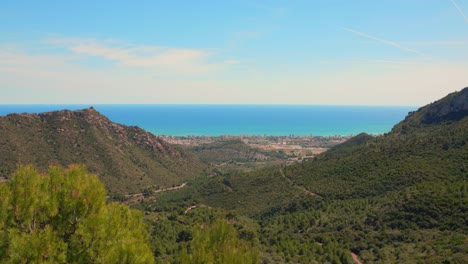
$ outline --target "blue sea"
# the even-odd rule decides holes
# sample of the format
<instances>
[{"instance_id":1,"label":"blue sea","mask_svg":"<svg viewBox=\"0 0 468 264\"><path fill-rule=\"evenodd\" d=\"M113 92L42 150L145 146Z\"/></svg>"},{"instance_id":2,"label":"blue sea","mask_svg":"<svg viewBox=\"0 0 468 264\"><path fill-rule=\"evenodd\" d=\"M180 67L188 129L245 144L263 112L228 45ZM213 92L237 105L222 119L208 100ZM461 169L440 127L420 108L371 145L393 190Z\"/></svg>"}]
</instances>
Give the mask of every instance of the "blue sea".
<instances>
[{"instance_id":1,"label":"blue sea","mask_svg":"<svg viewBox=\"0 0 468 264\"><path fill-rule=\"evenodd\" d=\"M364 132L371 134L382 134L390 131L393 126L404 118L409 111L414 111L418 107L358 106L325 106L303 105L92 105L95 109L113 121L121 124L138 126L157 135L192 136L249 135L293 135L302 136L311 135L320 136L343 135L354 135ZM87 108L91 105L0 105L0 115L5 115L11 113L37 113L65 109L74 110Z\"/></svg>"}]
</instances>

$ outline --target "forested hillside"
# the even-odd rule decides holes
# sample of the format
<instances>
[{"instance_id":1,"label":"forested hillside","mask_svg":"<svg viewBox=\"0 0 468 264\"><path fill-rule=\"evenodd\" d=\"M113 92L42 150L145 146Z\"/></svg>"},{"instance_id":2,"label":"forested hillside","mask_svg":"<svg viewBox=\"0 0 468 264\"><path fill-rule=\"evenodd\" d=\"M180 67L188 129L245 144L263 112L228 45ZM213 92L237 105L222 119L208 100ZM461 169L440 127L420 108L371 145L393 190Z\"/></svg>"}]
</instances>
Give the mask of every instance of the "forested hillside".
<instances>
[{"instance_id":1,"label":"forested hillside","mask_svg":"<svg viewBox=\"0 0 468 264\"><path fill-rule=\"evenodd\" d=\"M0 156L3 160L0 164L0 177L8 178L15 170L18 163L26 164L30 163L36 166L41 170L45 170L51 164L59 164L65 166L75 163L85 164L90 171L99 175L111 193L116 194L126 194L130 192L140 192L145 188L155 185L166 187L178 184L202 175L207 166L201 162L194 156L169 144L157 137L137 127L130 127L114 123L94 109L90 108L79 111L60 111L37 114L12 114L0 118Z\"/></svg>"},{"instance_id":2,"label":"forested hillside","mask_svg":"<svg viewBox=\"0 0 468 264\"><path fill-rule=\"evenodd\" d=\"M145 192L133 199L125 200L132 207L142 211L149 230L151 248L156 263L359 263L468 263L468 87L411 113L388 133L378 136L360 134L322 154L301 163L269 167L251 171L251 168L206 171L205 177L197 177L209 165L228 162L234 166L267 156L236 141L204 145L192 149L206 164L200 163L193 153L180 150L137 128L115 125L92 109L73 112L66 111L37 115L11 115L1 119L2 145L2 173L8 173L16 160L46 164L55 159L58 163L85 162L92 170L105 172L103 179L117 190L135 190L145 185ZM16 177L6 183L0 183L0 190L7 198L21 177ZM18 193L10 198L1 200L1 210L10 212ZM3 225L18 228L10 216ZM176 188L162 188L183 181L189 182ZM0 238L6 239L7 232L3 226ZM4 255L10 248L0 246ZM40 190L47 190L46 186L38 184ZM50 204L36 203L41 208ZM57 221L54 210L49 213ZM42 235L50 235L46 229Z\"/></svg>"},{"instance_id":3,"label":"forested hillside","mask_svg":"<svg viewBox=\"0 0 468 264\"><path fill-rule=\"evenodd\" d=\"M468 118L466 110L468 103L468 87L412 113L389 133L377 137L361 134L309 161L279 168L271 168L248 173L235 173L198 181L179 194L165 194L159 198L162 204L169 204L187 206L195 204L223 208L254 219L259 225L253 227L252 236L258 239L264 261L278 263L354 263L353 256L367 263L468 263L468 167Z\"/></svg>"},{"instance_id":4,"label":"forested hillside","mask_svg":"<svg viewBox=\"0 0 468 264\"><path fill-rule=\"evenodd\" d=\"M466 180L468 175L468 117L468 88L465 89L409 114L405 120L395 126L390 133L372 139L368 137L364 140L357 140L361 135L349 141L359 143L353 144L346 143L325 153L313 161L286 168L285 172L286 176L301 184L306 185L308 189L321 195L332 198L343 198L366 197L380 195L389 191L400 190L420 182L441 180L448 181ZM428 116L437 116L438 121L426 123Z\"/></svg>"}]
</instances>

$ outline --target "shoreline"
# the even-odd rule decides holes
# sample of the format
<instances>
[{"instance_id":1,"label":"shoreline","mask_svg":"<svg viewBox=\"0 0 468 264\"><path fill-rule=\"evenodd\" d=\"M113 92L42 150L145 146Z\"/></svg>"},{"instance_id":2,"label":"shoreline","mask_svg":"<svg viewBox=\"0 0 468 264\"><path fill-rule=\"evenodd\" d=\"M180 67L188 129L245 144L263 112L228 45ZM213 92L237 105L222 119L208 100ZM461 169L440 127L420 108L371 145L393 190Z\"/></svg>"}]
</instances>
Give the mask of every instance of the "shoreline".
<instances>
[{"instance_id":1,"label":"shoreline","mask_svg":"<svg viewBox=\"0 0 468 264\"><path fill-rule=\"evenodd\" d=\"M159 135L158 137L171 144L178 145L189 148L201 146L209 147L218 143L234 142L238 141L245 144L250 147L256 149L269 152L281 152L290 155L294 155L305 158L310 158L322 153L335 146L344 142L354 135L340 136L341 135L330 136L266 136L250 136L246 135L238 136L227 135L221 136L175 136Z\"/></svg>"}]
</instances>

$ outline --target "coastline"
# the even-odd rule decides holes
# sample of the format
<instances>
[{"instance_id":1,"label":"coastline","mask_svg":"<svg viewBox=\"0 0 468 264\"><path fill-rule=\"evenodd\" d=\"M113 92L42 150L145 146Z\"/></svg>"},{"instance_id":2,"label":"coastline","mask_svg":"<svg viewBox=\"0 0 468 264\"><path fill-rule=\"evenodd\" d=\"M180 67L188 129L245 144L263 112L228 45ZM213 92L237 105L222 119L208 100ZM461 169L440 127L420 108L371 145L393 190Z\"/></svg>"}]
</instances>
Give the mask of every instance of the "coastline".
<instances>
[{"instance_id":1,"label":"coastline","mask_svg":"<svg viewBox=\"0 0 468 264\"><path fill-rule=\"evenodd\" d=\"M238 141L254 149L269 152L281 152L287 155L294 156L290 161L298 161L311 158L326 151L332 147L342 143L352 137L352 135L342 136L338 135L334 136L275 136L269 135L259 136L241 135L243 136L226 135L221 136L158 136L168 143L190 148L197 147L209 147L217 143Z\"/></svg>"},{"instance_id":2,"label":"coastline","mask_svg":"<svg viewBox=\"0 0 468 264\"><path fill-rule=\"evenodd\" d=\"M306 105L93 105L96 110L114 122L129 126L138 126L158 136L170 135L182 137L191 135L196 136L216 136L231 135L240 137L244 135L254 136L258 135L289 136L322 136L345 135L356 135L362 132L374 135L386 133L397 123L404 118L409 111L413 111L416 107L362 106L328 106ZM75 110L89 108L91 105L67 105L0 105L0 115L5 115L11 113L39 113L66 109Z\"/></svg>"}]
</instances>

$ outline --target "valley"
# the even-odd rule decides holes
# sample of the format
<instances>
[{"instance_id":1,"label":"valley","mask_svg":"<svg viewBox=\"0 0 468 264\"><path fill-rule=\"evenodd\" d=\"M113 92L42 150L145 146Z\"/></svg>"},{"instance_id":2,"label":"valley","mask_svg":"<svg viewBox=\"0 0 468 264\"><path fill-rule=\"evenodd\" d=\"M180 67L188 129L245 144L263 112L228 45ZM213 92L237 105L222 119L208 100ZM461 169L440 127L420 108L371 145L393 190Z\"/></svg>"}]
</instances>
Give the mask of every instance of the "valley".
<instances>
[{"instance_id":1,"label":"valley","mask_svg":"<svg viewBox=\"0 0 468 264\"><path fill-rule=\"evenodd\" d=\"M468 120L466 116L456 121L440 119L436 124L428 125L420 122L428 115L434 115L434 110L462 97L465 103L458 106L456 111L465 111L468 89L464 89L411 114L388 134L375 137L364 134L358 135L310 160L287 165L268 166L257 170L231 170L204 178L198 178L181 191L157 194L154 202L143 202L135 207L147 211L149 217L159 216L155 226L189 222L203 212L222 209L226 218L235 216L234 224L240 232L249 233L245 237L260 249L263 263L464 263L468 260L467 212L468 199L467 187L468 172L466 168L468 153L467 143ZM204 155L205 162L219 162L220 154ZM160 258L165 259L170 256L161 253ZM186 208L197 208L186 213ZM232 147L232 143L220 146ZM448 119L455 115L449 114Z\"/></svg>"},{"instance_id":2,"label":"valley","mask_svg":"<svg viewBox=\"0 0 468 264\"><path fill-rule=\"evenodd\" d=\"M6 1L0 3L0 94L0 264L404 264L468 264L468 0L422 1L248 1Z\"/></svg>"},{"instance_id":3,"label":"valley","mask_svg":"<svg viewBox=\"0 0 468 264\"><path fill-rule=\"evenodd\" d=\"M258 165L271 165L280 163L275 161L281 161L285 164L291 164L295 162L309 159L324 152L330 148L346 141L353 136L296 136L292 135L286 136L255 136L251 135L235 136L224 135L226 136L161 136L162 139L172 144L178 145L195 151L195 153L202 152L198 150L213 150L218 146L223 146L218 148L224 151L231 146L238 143L247 145L252 150L262 155L254 155L245 161L254 161ZM224 166L231 160L226 158L225 162L217 163L213 163L213 166ZM237 162L238 167L242 167L245 163L241 162ZM232 161L237 159L233 153Z\"/></svg>"},{"instance_id":4,"label":"valley","mask_svg":"<svg viewBox=\"0 0 468 264\"><path fill-rule=\"evenodd\" d=\"M10 115L0 118L0 130L3 184L9 184L12 171L18 161L30 163L42 170L49 164L68 166L73 163L85 163L91 172L97 174L107 188L107 202L122 202L141 212L148 228L150 246L156 263L206 263L194 259L219 258L221 253L234 259L239 256L234 252L242 251L248 263L468 263L468 158L468 87L411 113L387 134L374 136L363 133L352 137L241 136L205 137L157 137L141 129L113 123L93 109L54 112L35 115ZM208 250L208 240L223 235L226 242Z\"/></svg>"}]
</instances>

